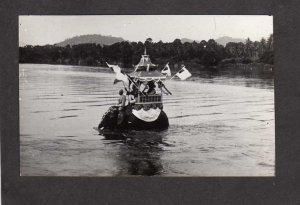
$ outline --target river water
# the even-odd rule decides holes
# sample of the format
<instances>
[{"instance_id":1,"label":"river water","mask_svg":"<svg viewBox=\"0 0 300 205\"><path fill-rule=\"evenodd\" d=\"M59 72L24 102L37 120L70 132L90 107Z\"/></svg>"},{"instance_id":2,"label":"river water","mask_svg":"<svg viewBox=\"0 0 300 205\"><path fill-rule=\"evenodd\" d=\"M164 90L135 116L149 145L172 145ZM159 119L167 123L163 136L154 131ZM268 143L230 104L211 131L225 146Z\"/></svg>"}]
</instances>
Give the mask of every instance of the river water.
<instances>
[{"instance_id":1,"label":"river water","mask_svg":"<svg viewBox=\"0 0 300 205\"><path fill-rule=\"evenodd\" d=\"M164 109L169 118L170 126L168 130L160 132L146 131L133 131L126 134L126 138L111 139L100 135L92 128L97 126L102 116L110 106L116 103L118 96L118 90L123 87L121 83L112 86L114 75L109 69L76 66L20 64L20 171L22 176L127 176L131 175L164 176L274 176L275 172L274 82L272 78L263 78L223 75L210 76L198 74L186 81L166 81L166 85L173 95L164 97Z\"/></svg>"}]
</instances>

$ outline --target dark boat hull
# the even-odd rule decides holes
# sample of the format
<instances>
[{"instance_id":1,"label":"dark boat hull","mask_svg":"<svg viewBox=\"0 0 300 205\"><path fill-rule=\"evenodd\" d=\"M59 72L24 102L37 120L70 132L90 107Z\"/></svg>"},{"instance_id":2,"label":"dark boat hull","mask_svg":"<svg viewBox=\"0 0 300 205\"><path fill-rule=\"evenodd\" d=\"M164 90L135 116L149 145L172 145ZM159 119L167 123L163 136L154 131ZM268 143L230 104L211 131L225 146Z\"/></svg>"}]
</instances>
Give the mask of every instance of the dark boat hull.
<instances>
[{"instance_id":1,"label":"dark boat hull","mask_svg":"<svg viewBox=\"0 0 300 205\"><path fill-rule=\"evenodd\" d=\"M169 127L169 123L168 118L165 112L162 110L160 114L156 120L152 122L146 122L138 118L131 112L124 112L122 123L120 123L120 117L118 109L115 107L111 107L108 112L104 114L102 120L99 124L98 129L109 129L113 130L118 129L141 130L163 130L168 128Z\"/></svg>"}]
</instances>

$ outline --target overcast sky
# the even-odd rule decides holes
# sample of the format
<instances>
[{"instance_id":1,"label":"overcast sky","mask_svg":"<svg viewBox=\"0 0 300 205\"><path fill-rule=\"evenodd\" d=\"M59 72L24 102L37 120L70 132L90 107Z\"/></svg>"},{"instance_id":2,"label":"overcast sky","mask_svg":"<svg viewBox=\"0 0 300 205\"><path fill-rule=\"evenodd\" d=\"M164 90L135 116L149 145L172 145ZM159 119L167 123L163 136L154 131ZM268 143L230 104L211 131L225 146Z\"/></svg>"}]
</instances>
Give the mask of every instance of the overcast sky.
<instances>
[{"instance_id":1,"label":"overcast sky","mask_svg":"<svg viewBox=\"0 0 300 205\"><path fill-rule=\"evenodd\" d=\"M245 38L249 37L252 40L258 40L264 37L268 37L273 31L273 16L237 15L155 15L99 15L81 16L19 16L19 44L26 45L41 45L57 43L74 36L86 34L94 34L109 35L123 38L130 41L140 41L144 42L150 36L155 42L161 40L164 42L170 42L177 38L188 38L194 40L204 40L215 39L224 36L229 36L235 38Z\"/></svg>"}]
</instances>

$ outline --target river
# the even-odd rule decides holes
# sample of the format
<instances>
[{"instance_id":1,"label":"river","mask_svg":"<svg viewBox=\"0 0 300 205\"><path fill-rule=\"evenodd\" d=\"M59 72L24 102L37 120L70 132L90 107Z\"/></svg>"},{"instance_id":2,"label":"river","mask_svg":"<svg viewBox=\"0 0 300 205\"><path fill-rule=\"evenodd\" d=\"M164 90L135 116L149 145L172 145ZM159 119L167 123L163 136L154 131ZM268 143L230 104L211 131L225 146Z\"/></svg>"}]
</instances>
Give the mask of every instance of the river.
<instances>
[{"instance_id":1,"label":"river","mask_svg":"<svg viewBox=\"0 0 300 205\"><path fill-rule=\"evenodd\" d=\"M19 71L20 79L19 83L20 117L20 171L22 176L128 176L132 175L167 176L275 176L275 132L274 109L274 83L272 78L263 78L223 75L195 75L187 81L170 80L165 83L173 95L164 96L164 110L169 118L170 126L168 130L160 132L146 131L132 131L128 133L129 138L122 138L112 140L100 135L92 128L97 126L102 116L110 106L117 102L118 91L122 86L122 82L113 86L114 74L107 68L36 64L20 64Z\"/></svg>"}]
</instances>

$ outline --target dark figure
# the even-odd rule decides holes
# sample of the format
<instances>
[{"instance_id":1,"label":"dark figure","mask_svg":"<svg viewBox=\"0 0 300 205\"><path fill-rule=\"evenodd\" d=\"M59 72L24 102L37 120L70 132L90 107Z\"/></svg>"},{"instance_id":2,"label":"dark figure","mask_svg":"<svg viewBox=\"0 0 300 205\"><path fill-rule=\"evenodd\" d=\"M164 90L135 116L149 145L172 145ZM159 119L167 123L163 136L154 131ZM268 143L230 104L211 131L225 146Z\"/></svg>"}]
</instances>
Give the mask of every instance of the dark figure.
<instances>
[{"instance_id":1,"label":"dark figure","mask_svg":"<svg viewBox=\"0 0 300 205\"><path fill-rule=\"evenodd\" d=\"M121 124L124 120L124 114L126 103L126 96L122 94L125 92L121 89L119 92L120 97L119 97L117 106L111 106L108 111L104 114L100 123L98 126L98 129L111 128L115 128Z\"/></svg>"},{"instance_id":2,"label":"dark figure","mask_svg":"<svg viewBox=\"0 0 300 205\"><path fill-rule=\"evenodd\" d=\"M124 110L124 108L126 105L126 96L122 94L125 92L121 89L120 88L119 93L120 97L118 101L119 110Z\"/></svg>"},{"instance_id":3,"label":"dark figure","mask_svg":"<svg viewBox=\"0 0 300 205\"><path fill-rule=\"evenodd\" d=\"M128 91L125 87L126 93L127 96L132 95L135 97L139 96L138 95L138 88L136 86L132 86L131 91Z\"/></svg>"},{"instance_id":4,"label":"dark figure","mask_svg":"<svg viewBox=\"0 0 300 205\"><path fill-rule=\"evenodd\" d=\"M118 125L121 125L123 121L125 116L123 115L125 115L124 110L125 112L126 100L126 96L122 94L125 92L121 89L119 92L120 97L118 101L119 110L117 122Z\"/></svg>"},{"instance_id":5,"label":"dark figure","mask_svg":"<svg viewBox=\"0 0 300 205\"><path fill-rule=\"evenodd\" d=\"M111 128L111 129L118 128L122 128L122 126L126 123L124 123L126 115L126 110L128 113L127 108L130 106L127 106L128 102L126 100L126 96L124 95L124 91L121 89L119 92L120 97L119 97L117 106L111 106L108 111L104 114L100 123L98 126L98 129Z\"/></svg>"},{"instance_id":6,"label":"dark figure","mask_svg":"<svg viewBox=\"0 0 300 205\"><path fill-rule=\"evenodd\" d=\"M156 92L155 87L156 87L153 81L149 81L148 84L149 90L148 88L147 94L150 95L154 95Z\"/></svg>"},{"instance_id":7,"label":"dark figure","mask_svg":"<svg viewBox=\"0 0 300 205\"><path fill-rule=\"evenodd\" d=\"M133 89L131 93L134 97L137 97L138 95L138 88L135 86L133 86Z\"/></svg>"}]
</instances>

